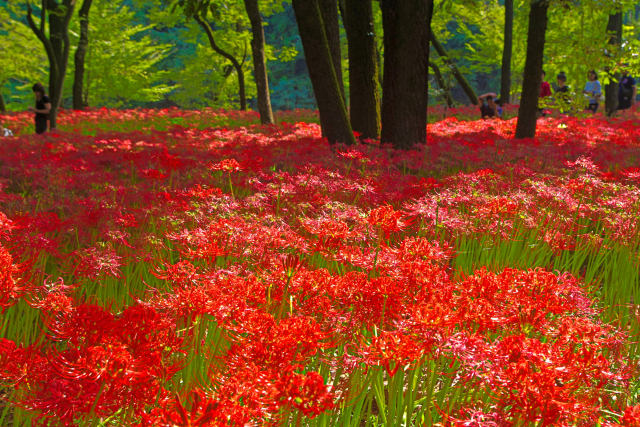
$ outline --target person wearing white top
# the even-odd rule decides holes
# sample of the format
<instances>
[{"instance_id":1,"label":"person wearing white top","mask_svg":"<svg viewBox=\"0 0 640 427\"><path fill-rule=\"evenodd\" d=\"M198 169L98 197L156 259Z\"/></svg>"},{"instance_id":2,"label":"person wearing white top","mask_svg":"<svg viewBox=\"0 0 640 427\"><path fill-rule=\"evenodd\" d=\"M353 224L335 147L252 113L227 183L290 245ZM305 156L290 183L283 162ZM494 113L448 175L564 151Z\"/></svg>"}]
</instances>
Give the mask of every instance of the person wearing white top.
<instances>
[{"instance_id":1,"label":"person wearing white top","mask_svg":"<svg viewBox=\"0 0 640 427\"><path fill-rule=\"evenodd\" d=\"M602 92L601 87L601 83L598 81L596 72L593 70L588 71L588 80L583 91L583 92L589 99L589 104L587 109L595 113L597 112L599 104L599 100L601 96Z\"/></svg>"}]
</instances>

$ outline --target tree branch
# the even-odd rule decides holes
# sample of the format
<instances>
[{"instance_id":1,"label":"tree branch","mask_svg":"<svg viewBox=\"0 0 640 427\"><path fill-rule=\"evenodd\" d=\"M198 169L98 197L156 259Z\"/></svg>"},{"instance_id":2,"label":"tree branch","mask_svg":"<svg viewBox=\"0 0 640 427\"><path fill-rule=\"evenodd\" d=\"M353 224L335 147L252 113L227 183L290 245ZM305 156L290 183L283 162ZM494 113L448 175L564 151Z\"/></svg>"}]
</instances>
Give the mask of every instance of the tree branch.
<instances>
[{"instance_id":1,"label":"tree branch","mask_svg":"<svg viewBox=\"0 0 640 427\"><path fill-rule=\"evenodd\" d=\"M49 60L50 64L55 64L57 69L57 64L55 60L55 56L53 50L50 40L46 37L44 29L45 29L46 13L46 7L45 0L43 0L42 3L40 27L39 29L33 18L33 11L30 2L27 5L27 22L29 26L38 39L40 40L44 47Z\"/></svg>"},{"instance_id":2,"label":"tree branch","mask_svg":"<svg viewBox=\"0 0 640 427\"><path fill-rule=\"evenodd\" d=\"M216 42L214 36L213 31L208 23L199 15L195 13L194 17L195 21L203 28L207 36L211 46L214 51L227 59L232 63L235 68L241 68L240 64L233 55L222 49Z\"/></svg>"}]
</instances>

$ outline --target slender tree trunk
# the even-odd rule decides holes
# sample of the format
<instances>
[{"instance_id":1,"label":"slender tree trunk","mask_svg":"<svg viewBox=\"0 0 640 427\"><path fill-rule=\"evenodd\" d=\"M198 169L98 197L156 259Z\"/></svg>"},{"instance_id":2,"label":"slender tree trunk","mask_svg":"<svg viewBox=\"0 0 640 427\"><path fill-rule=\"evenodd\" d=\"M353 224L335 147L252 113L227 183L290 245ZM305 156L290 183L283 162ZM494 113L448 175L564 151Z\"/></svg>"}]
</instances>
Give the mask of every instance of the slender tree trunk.
<instances>
[{"instance_id":1,"label":"slender tree trunk","mask_svg":"<svg viewBox=\"0 0 640 427\"><path fill-rule=\"evenodd\" d=\"M513 37L513 29L514 9L513 0L505 0L505 11L504 34L504 41L501 72L501 83L500 98L502 103L506 104L510 103L511 77L511 66Z\"/></svg>"},{"instance_id":2,"label":"slender tree trunk","mask_svg":"<svg viewBox=\"0 0 640 427\"><path fill-rule=\"evenodd\" d=\"M230 61L233 68L236 71L239 89L240 107L241 111L246 111L247 107L246 96L244 72L240 63L234 56L224 50L216 43L213 31L211 27L202 17L195 13L194 17L195 21L202 27L207 36L211 46L214 51L225 58Z\"/></svg>"},{"instance_id":3,"label":"slender tree trunk","mask_svg":"<svg viewBox=\"0 0 640 427\"><path fill-rule=\"evenodd\" d=\"M354 131L360 133L363 138L377 139L380 134L380 99L378 87L378 66L375 33L371 0L345 0L342 10L343 21L347 36L348 42L349 72L350 114L351 121Z\"/></svg>"},{"instance_id":4,"label":"slender tree trunk","mask_svg":"<svg viewBox=\"0 0 640 427\"><path fill-rule=\"evenodd\" d=\"M67 68L70 49L70 43L68 31L69 25L73 12L75 0L67 0L64 5L58 8L57 13L49 13L50 37L55 51L57 52L56 57L58 64L58 73L56 76L54 89L51 91L52 99L52 110L55 108L55 113L52 111L50 118L50 128L53 129L57 127L57 111L62 105L63 86Z\"/></svg>"},{"instance_id":5,"label":"slender tree trunk","mask_svg":"<svg viewBox=\"0 0 640 427\"><path fill-rule=\"evenodd\" d=\"M0 95L0 112L5 113L6 111L6 104L3 96L1 92Z\"/></svg>"},{"instance_id":6,"label":"slender tree trunk","mask_svg":"<svg viewBox=\"0 0 640 427\"><path fill-rule=\"evenodd\" d=\"M418 143L425 143L426 137L428 94L429 33L433 4L433 0L380 0L384 31L384 62L381 143L393 143L395 148L409 149Z\"/></svg>"},{"instance_id":7,"label":"slender tree trunk","mask_svg":"<svg viewBox=\"0 0 640 427\"><path fill-rule=\"evenodd\" d=\"M92 0L84 0L79 11L80 29L80 36L77 48L75 54L75 68L73 88L73 109L80 110L87 107L86 100L83 96L85 65L85 59L89 41L89 12L92 4Z\"/></svg>"},{"instance_id":8,"label":"slender tree trunk","mask_svg":"<svg viewBox=\"0 0 640 427\"><path fill-rule=\"evenodd\" d=\"M547 24L547 12L549 4L549 0L532 0L529 15L529 22L527 42L527 48L523 80L522 94L518 116L515 138L532 138L535 136L538 111L538 101L540 90L543 57L545 41L545 36Z\"/></svg>"},{"instance_id":9,"label":"slender tree trunk","mask_svg":"<svg viewBox=\"0 0 640 427\"><path fill-rule=\"evenodd\" d=\"M446 103L449 108L453 106L454 102L450 92L450 89L446 83L438 66L434 62L430 61L429 65L433 72L436 81L440 89L442 90L444 99Z\"/></svg>"},{"instance_id":10,"label":"slender tree trunk","mask_svg":"<svg viewBox=\"0 0 640 427\"><path fill-rule=\"evenodd\" d=\"M447 53L443 47L432 32L430 32L431 40L431 44L436 50L438 54L444 61L454 76L454 77L460 85L472 104L478 105L479 101L475 92L465 77L462 75L457 67L449 57Z\"/></svg>"},{"instance_id":11,"label":"slender tree trunk","mask_svg":"<svg viewBox=\"0 0 640 427\"><path fill-rule=\"evenodd\" d=\"M340 31L338 13L338 5L337 0L318 0L325 31L331 54L336 76L337 77L341 93L346 103L342 71L342 61L340 35Z\"/></svg>"},{"instance_id":12,"label":"slender tree trunk","mask_svg":"<svg viewBox=\"0 0 640 427\"><path fill-rule=\"evenodd\" d=\"M252 38L251 45L257 91L258 108L262 124L274 124L274 119L271 104L265 54L265 39L262 18L259 9L258 0L244 0L245 8L251 23L252 31Z\"/></svg>"},{"instance_id":13,"label":"slender tree trunk","mask_svg":"<svg viewBox=\"0 0 640 427\"><path fill-rule=\"evenodd\" d=\"M609 75L609 82L605 87L605 111L608 116L612 116L618 108L618 81L620 80L620 76L618 73L617 75L610 73L610 68L606 66L605 70ZM620 12L609 15L606 32L610 35L609 42L611 49L617 52L620 48L622 37L622 13Z\"/></svg>"},{"instance_id":14,"label":"slender tree trunk","mask_svg":"<svg viewBox=\"0 0 640 427\"><path fill-rule=\"evenodd\" d=\"M310 76L318 106L323 133L331 144L339 142L349 144L355 143L355 140L342 94L340 88L327 38L318 0L292 0L292 2Z\"/></svg>"}]
</instances>

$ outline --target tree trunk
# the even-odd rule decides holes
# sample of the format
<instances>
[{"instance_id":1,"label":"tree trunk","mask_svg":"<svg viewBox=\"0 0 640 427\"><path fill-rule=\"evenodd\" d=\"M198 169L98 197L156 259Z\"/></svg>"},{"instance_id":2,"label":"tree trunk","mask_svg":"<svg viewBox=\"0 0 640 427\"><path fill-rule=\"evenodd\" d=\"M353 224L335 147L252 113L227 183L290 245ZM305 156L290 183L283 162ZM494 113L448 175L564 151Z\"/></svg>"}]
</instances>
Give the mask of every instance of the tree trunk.
<instances>
[{"instance_id":1,"label":"tree trunk","mask_svg":"<svg viewBox=\"0 0 640 427\"><path fill-rule=\"evenodd\" d=\"M6 104L3 96L1 92L0 94L0 112L4 113L7 111L6 108Z\"/></svg>"},{"instance_id":2,"label":"tree trunk","mask_svg":"<svg viewBox=\"0 0 640 427\"><path fill-rule=\"evenodd\" d=\"M549 0L532 0L529 17L526 58L523 79L522 94L518 116L515 138L532 138L535 136L538 111L538 101L540 90L543 57L545 41L545 36L547 24L547 11L549 4Z\"/></svg>"},{"instance_id":3,"label":"tree trunk","mask_svg":"<svg viewBox=\"0 0 640 427\"><path fill-rule=\"evenodd\" d=\"M466 78L462 75L457 67L449 57L442 45L439 42L433 33L434 32L430 32L431 39L431 43L436 50L438 54L444 61L454 76L454 77L460 85L472 104L477 105L479 102L474 90L468 82Z\"/></svg>"},{"instance_id":4,"label":"tree trunk","mask_svg":"<svg viewBox=\"0 0 640 427\"><path fill-rule=\"evenodd\" d=\"M433 0L380 0L384 32L384 62L381 142L393 144L395 148L409 149L418 143L425 143L426 137L428 94L429 33L433 4Z\"/></svg>"},{"instance_id":5,"label":"tree trunk","mask_svg":"<svg viewBox=\"0 0 640 427\"><path fill-rule=\"evenodd\" d=\"M609 83L605 87L605 111L608 116L612 116L618 108L618 81L620 80L620 76L618 73L617 75L610 73L610 68L606 66L605 71L607 72L609 79ZM620 12L609 15L606 32L610 35L609 42L611 49L617 52L620 48L622 37L622 13Z\"/></svg>"},{"instance_id":6,"label":"tree trunk","mask_svg":"<svg viewBox=\"0 0 640 427\"><path fill-rule=\"evenodd\" d=\"M257 90L258 109L260 114L260 119L262 124L271 124L275 123L272 110L270 98L268 78L265 55L265 39L262 18L259 9L258 0L244 0L245 8L251 23L252 31L252 39L251 44L255 78Z\"/></svg>"},{"instance_id":7,"label":"tree trunk","mask_svg":"<svg viewBox=\"0 0 640 427\"><path fill-rule=\"evenodd\" d=\"M433 72L436 81L439 87L443 93L443 97L446 103L447 107L452 107L454 103L453 99L451 95L450 90L443 77L438 66L434 62L430 61L429 65Z\"/></svg>"},{"instance_id":8,"label":"tree trunk","mask_svg":"<svg viewBox=\"0 0 640 427\"><path fill-rule=\"evenodd\" d=\"M293 0L292 2L310 76L318 106L323 133L331 144L339 142L349 144L355 143L355 138L352 131L343 97L341 93L319 6L318 0Z\"/></svg>"},{"instance_id":9,"label":"tree trunk","mask_svg":"<svg viewBox=\"0 0 640 427\"><path fill-rule=\"evenodd\" d=\"M244 72L240 63L234 56L224 50L216 43L213 31L211 27L202 17L195 13L194 17L195 21L202 27L207 36L211 46L214 51L225 58L230 61L237 75L238 84L239 88L240 108L242 111L246 111L247 107L245 85Z\"/></svg>"},{"instance_id":10,"label":"tree trunk","mask_svg":"<svg viewBox=\"0 0 640 427\"><path fill-rule=\"evenodd\" d=\"M343 21L348 40L350 111L351 122L354 130L360 134L362 138L378 139L380 132L380 98L378 88L378 66L375 33L371 0L345 0L342 10Z\"/></svg>"},{"instance_id":11,"label":"tree trunk","mask_svg":"<svg viewBox=\"0 0 640 427\"><path fill-rule=\"evenodd\" d=\"M56 55L56 60L58 64L58 71L54 83L54 88L50 90L52 110L50 114L50 128L53 129L57 127L57 110L62 106L63 89L64 81L66 74L70 49L70 43L68 31L75 4L75 0L65 0L62 4L57 6L53 13L49 13L50 38Z\"/></svg>"},{"instance_id":12,"label":"tree trunk","mask_svg":"<svg viewBox=\"0 0 640 427\"><path fill-rule=\"evenodd\" d=\"M513 29L514 9L513 0L505 0L505 11L504 34L504 41L501 72L501 84L500 97L502 104L506 104L510 103L511 77L511 66L513 37Z\"/></svg>"},{"instance_id":13,"label":"tree trunk","mask_svg":"<svg viewBox=\"0 0 640 427\"><path fill-rule=\"evenodd\" d=\"M83 96L85 65L85 59L89 41L89 12L92 4L92 0L84 0L79 11L80 29L80 36L77 48L75 54L75 68L73 88L73 108L77 110L84 109L87 105L86 99Z\"/></svg>"},{"instance_id":14,"label":"tree trunk","mask_svg":"<svg viewBox=\"0 0 640 427\"><path fill-rule=\"evenodd\" d=\"M346 104L342 71L342 61L340 35L340 31L338 15L338 5L337 0L318 0L318 3L324 25L325 32L329 46L337 80L340 88L340 91Z\"/></svg>"}]
</instances>

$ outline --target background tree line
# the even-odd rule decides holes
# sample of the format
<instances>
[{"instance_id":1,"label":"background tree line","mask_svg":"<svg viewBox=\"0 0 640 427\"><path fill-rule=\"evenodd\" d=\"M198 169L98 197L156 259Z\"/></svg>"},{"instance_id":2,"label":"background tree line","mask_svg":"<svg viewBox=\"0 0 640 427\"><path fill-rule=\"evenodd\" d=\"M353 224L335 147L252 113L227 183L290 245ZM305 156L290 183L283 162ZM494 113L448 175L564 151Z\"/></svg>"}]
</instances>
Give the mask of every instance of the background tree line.
<instances>
[{"instance_id":1,"label":"background tree line","mask_svg":"<svg viewBox=\"0 0 640 427\"><path fill-rule=\"evenodd\" d=\"M535 82L539 77L524 70L527 56L527 32L534 12L538 12L533 28L540 28L543 8L546 32L532 33L545 35L538 59L530 68L544 67L551 82L558 71L565 71L574 90L582 87L588 69L608 70L603 83L614 81L623 60L637 69L639 7L631 1L511 0L436 0L386 1L316 0L306 1L262 0L115 0L0 0L0 108L21 109L33 101L28 86L35 79L61 89L56 102L63 107L105 106L110 107L155 106L257 108L270 122L266 101L275 109L312 108L327 103L331 113L322 120L324 133L336 122L354 127L362 137L377 137L386 110L387 126L382 125L382 139L407 138L420 141L422 131L408 138L406 126L417 119L401 106L441 103L477 103L476 92L497 91L517 102L527 75ZM330 61L316 55L323 36L329 48ZM415 52L400 52L396 47L404 45L403 38L410 40ZM331 64L334 76L328 79L327 69ZM337 90L328 89L334 77ZM352 139L327 135L331 140ZM343 106L334 105L341 97Z\"/></svg>"}]
</instances>

